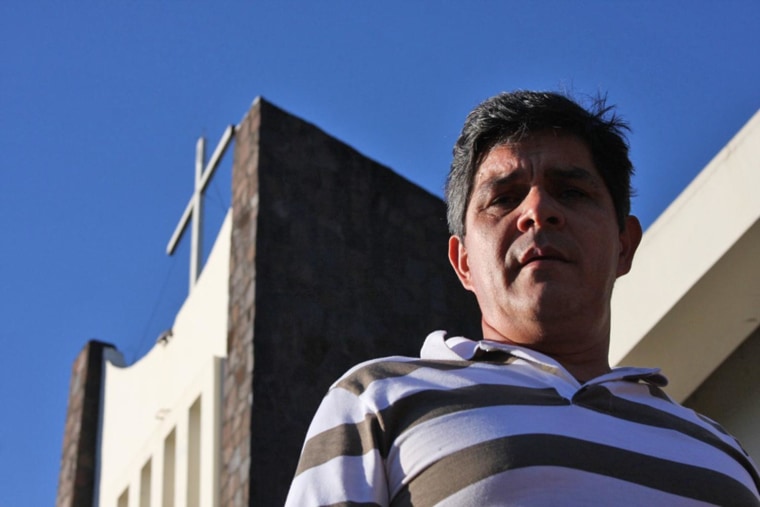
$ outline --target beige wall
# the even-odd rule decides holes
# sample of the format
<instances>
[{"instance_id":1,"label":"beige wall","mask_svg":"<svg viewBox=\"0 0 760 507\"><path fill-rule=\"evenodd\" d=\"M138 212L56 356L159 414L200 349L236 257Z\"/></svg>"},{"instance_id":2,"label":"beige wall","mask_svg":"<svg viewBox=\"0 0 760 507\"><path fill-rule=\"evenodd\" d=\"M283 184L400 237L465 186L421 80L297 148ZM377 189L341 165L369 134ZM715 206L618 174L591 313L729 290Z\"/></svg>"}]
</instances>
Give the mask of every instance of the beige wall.
<instances>
[{"instance_id":1,"label":"beige wall","mask_svg":"<svg viewBox=\"0 0 760 507\"><path fill-rule=\"evenodd\" d=\"M219 406L223 360L226 355L228 300L229 257L231 217L228 213L198 282L178 313L169 339L158 343L138 362L128 367L121 367L110 362L106 364L99 481L98 503L101 507L190 506L213 506L218 504L219 428Z\"/></svg>"}]
</instances>

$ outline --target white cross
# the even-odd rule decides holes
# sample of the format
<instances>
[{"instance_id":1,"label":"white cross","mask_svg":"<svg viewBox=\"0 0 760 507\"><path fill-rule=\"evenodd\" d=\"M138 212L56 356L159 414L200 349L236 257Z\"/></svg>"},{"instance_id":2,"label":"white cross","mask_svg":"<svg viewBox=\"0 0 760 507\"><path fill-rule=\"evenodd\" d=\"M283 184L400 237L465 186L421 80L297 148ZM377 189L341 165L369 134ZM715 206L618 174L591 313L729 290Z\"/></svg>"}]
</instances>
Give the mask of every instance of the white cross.
<instances>
[{"instance_id":1,"label":"white cross","mask_svg":"<svg viewBox=\"0 0 760 507\"><path fill-rule=\"evenodd\" d=\"M235 128L231 124L225 131L214 152L204 169L205 149L205 138L199 137L196 147L195 178L194 192L167 246L167 254L171 256L174 252L188 224L192 219L190 262L189 291L192 290L200 274L200 266L202 254L202 215L203 193L227 148L234 134Z\"/></svg>"}]
</instances>

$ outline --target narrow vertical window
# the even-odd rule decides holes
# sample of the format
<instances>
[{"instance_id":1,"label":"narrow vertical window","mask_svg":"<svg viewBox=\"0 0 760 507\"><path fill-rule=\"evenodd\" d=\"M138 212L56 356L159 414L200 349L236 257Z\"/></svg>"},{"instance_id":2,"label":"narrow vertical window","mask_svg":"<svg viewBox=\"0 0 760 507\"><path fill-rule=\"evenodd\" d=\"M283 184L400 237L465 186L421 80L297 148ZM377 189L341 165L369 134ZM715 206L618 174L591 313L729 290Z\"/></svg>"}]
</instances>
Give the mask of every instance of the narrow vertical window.
<instances>
[{"instance_id":1,"label":"narrow vertical window","mask_svg":"<svg viewBox=\"0 0 760 507\"><path fill-rule=\"evenodd\" d=\"M163 461L163 480L162 507L174 507L175 503L175 471L176 449L176 434L174 428L169 435L165 438L163 452L164 456Z\"/></svg>"},{"instance_id":2,"label":"narrow vertical window","mask_svg":"<svg viewBox=\"0 0 760 507\"><path fill-rule=\"evenodd\" d=\"M188 438L188 451L187 492L187 507L200 507L200 499L201 437L201 398L199 397L190 408L189 413Z\"/></svg>"},{"instance_id":3,"label":"narrow vertical window","mask_svg":"<svg viewBox=\"0 0 760 507\"><path fill-rule=\"evenodd\" d=\"M151 480L152 468L151 459L149 458L145 465L142 467L140 477L140 498L139 507L151 507Z\"/></svg>"},{"instance_id":4,"label":"narrow vertical window","mask_svg":"<svg viewBox=\"0 0 760 507\"><path fill-rule=\"evenodd\" d=\"M129 488L127 487L119 497L117 501L117 507L128 507L129 503Z\"/></svg>"}]
</instances>

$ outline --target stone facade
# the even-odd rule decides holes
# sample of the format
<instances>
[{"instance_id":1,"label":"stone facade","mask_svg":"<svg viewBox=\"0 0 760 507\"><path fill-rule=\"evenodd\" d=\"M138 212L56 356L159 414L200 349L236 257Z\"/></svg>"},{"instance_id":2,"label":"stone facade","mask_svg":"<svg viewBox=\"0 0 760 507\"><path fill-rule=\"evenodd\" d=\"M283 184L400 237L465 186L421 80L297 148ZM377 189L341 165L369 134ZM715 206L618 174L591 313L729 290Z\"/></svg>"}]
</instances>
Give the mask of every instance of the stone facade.
<instances>
[{"instance_id":1,"label":"stone facade","mask_svg":"<svg viewBox=\"0 0 760 507\"><path fill-rule=\"evenodd\" d=\"M72 367L66 422L64 432L63 447L56 503L56 507L94 506L95 482L98 446L97 440L100 414L104 356L106 349L113 349L112 345L97 341L90 341L79 353Z\"/></svg>"},{"instance_id":2,"label":"stone facade","mask_svg":"<svg viewBox=\"0 0 760 507\"><path fill-rule=\"evenodd\" d=\"M258 211L258 179L260 108L255 105L238 128L235 141L232 186L233 225L230 256L229 309L227 359L223 380L220 489L220 506L246 506L250 503L251 437L251 417L253 402L253 374L254 352L253 341L256 286L256 259Z\"/></svg>"},{"instance_id":3,"label":"stone facade","mask_svg":"<svg viewBox=\"0 0 760 507\"><path fill-rule=\"evenodd\" d=\"M474 299L462 289L446 258L448 235L444 202L309 124L259 99L238 128L233 166L233 230L231 260L228 360L224 383L221 490L222 506L282 505L309 422L329 385L348 368L365 359L396 354L417 355L424 338L431 330L442 329L475 337L479 335L479 313Z\"/></svg>"}]
</instances>

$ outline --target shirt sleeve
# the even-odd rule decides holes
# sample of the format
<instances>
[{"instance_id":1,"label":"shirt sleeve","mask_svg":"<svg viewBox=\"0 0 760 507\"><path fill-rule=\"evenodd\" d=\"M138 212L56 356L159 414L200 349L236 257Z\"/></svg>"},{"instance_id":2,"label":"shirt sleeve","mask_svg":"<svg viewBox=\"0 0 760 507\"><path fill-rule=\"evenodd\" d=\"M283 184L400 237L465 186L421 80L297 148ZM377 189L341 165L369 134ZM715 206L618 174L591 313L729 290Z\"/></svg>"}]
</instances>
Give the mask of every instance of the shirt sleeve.
<instances>
[{"instance_id":1,"label":"shirt sleeve","mask_svg":"<svg viewBox=\"0 0 760 507\"><path fill-rule=\"evenodd\" d=\"M309 428L295 475L286 502L286 507L308 507L341 504L357 504L369 506L388 506L387 476L381 449L381 431L377 413L366 405L358 394L334 386L323 400Z\"/></svg>"}]
</instances>

